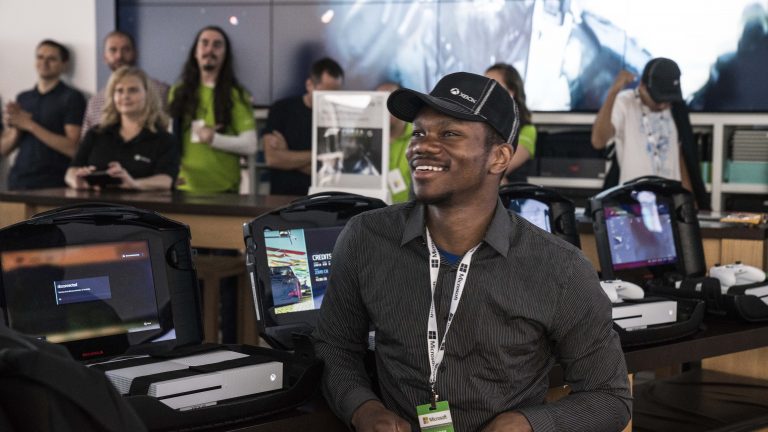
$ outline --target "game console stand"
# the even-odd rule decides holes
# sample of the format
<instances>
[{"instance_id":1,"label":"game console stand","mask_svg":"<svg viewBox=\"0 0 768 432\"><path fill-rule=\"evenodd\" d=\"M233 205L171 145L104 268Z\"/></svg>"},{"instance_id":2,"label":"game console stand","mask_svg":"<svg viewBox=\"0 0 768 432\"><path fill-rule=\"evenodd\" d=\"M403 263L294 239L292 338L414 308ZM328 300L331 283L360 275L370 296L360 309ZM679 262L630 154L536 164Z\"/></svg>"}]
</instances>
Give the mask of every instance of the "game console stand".
<instances>
[{"instance_id":1,"label":"game console stand","mask_svg":"<svg viewBox=\"0 0 768 432\"><path fill-rule=\"evenodd\" d=\"M643 280L629 280L641 285L646 294L645 298L628 301L613 305L614 309L628 307L623 303L630 303L648 313L655 313L657 318L644 327L640 321L636 327L614 321L614 328L619 335L622 346L628 347L665 342L688 336L699 331L705 312L705 303L697 298L671 298L653 290L649 283ZM609 280L618 279L613 269L606 212L608 206L618 202L627 202L632 196L644 191L650 191L662 196L672 196L670 213L683 220L678 222L677 232L683 237L698 234L698 223L694 206L680 183L654 177L648 177L635 180L602 192L589 200L586 213L592 219L603 278ZM697 266L699 262L704 265L703 252L699 247L700 258L694 249L684 248L682 255L692 255L684 260L684 264ZM670 309L675 319L664 323L662 317L669 317ZM622 318L622 312L614 310L613 315ZM641 205L646 203L634 200Z\"/></svg>"}]
</instances>

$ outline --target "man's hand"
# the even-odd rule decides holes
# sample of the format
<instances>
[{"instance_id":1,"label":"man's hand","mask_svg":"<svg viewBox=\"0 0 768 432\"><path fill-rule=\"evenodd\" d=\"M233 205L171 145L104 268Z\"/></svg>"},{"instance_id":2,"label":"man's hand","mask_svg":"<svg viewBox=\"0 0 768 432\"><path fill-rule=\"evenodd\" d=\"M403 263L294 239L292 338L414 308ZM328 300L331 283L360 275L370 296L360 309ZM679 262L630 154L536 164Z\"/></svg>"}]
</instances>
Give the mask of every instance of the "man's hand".
<instances>
[{"instance_id":1,"label":"man's hand","mask_svg":"<svg viewBox=\"0 0 768 432\"><path fill-rule=\"evenodd\" d=\"M264 145L270 149L288 150L287 142L283 135L279 131L276 130L264 135Z\"/></svg>"},{"instance_id":2,"label":"man's hand","mask_svg":"<svg viewBox=\"0 0 768 432\"><path fill-rule=\"evenodd\" d=\"M378 400L369 400L358 407L354 412L352 418L352 424L357 432L411 432L410 424L393 412L389 410Z\"/></svg>"},{"instance_id":3,"label":"man's hand","mask_svg":"<svg viewBox=\"0 0 768 432\"><path fill-rule=\"evenodd\" d=\"M9 102L6 106L6 124L17 128L24 131L30 130L34 124L31 113L24 110L15 102Z\"/></svg>"},{"instance_id":4,"label":"man's hand","mask_svg":"<svg viewBox=\"0 0 768 432\"><path fill-rule=\"evenodd\" d=\"M532 432L531 426L525 416L517 412L505 412L500 414L483 429L483 432Z\"/></svg>"},{"instance_id":5,"label":"man's hand","mask_svg":"<svg viewBox=\"0 0 768 432\"><path fill-rule=\"evenodd\" d=\"M626 86L630 84L636 80L636 76L630 72L626 70L621 70L615 79L613 84L612 89L617 92L623 90Z\"/></svg>"}]
</instances>

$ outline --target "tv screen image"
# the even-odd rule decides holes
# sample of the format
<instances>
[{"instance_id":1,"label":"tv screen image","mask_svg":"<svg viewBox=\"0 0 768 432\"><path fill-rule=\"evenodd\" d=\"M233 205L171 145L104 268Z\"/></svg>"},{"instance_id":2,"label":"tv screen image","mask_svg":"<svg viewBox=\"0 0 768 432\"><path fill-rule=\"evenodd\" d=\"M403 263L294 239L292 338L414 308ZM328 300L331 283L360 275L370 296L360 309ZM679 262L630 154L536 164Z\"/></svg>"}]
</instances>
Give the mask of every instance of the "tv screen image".
<instances>
[{"instance_id":1,"label":"tv screen image","mask_svg":"<svg viewBox=\"0 0 768 432\"><path fill-rule=\"evenodd\" d=\"M669 205L663 202L655 202L655 195L652 200L648 199L653 194L649 192L642 192L645 196L636 203L622 204L605 207L606 224L609 240L612 261L614 270L621 270L672 264L677 263L677 255Z\"/></svg>"},{"instance_id":2,"label":"tv screen image","mask_svg":"<svg viewBox=\"0 0 768 432\"><path fill-rule=\"evenodd\" d=\"M552 232L550 223L551 215L550 207L546 203L533 199L511 199L508 208L524 218L538 227L548 232Z\"/></svg>"},{"instance_id":3,"label":"tv screen image","mask_svg":"<svg viewBox=\"0 0 768 432\"><path fill-rule=\"evenodd\" d=\"M617 74L624 69L639 75L647 61L655 56L675 59L682 71L681 84L684 97L693 111L716 112L763 112L768 110L768 81L761 78L768 65L768 35L766 2L751 0L707 1L693 0L483 0L418 1L414 0L353 1L349 0L275 1L239 2L117 2L118 28L136 37L141 67L160 80L173 83L180 73L187 52L197 30L210 23L223 23L232 41L236 72L258 105L268 105L284 97L303 94L310 62L327 55L335 59L345 70L344 87L348 90L370 90L386 80L420 91L429 91L440 77L452 72L465 71L480 73L496 62L510 63L522 74L529 108L535 111L598 111ZM187 24L171 32L166 31L170 20Z\"/></svg>"},{"instance_id":4,"label":"tv screen image","mask_svg":"<svg viewBox=\"0 0 768 432\"><path fill-rule=\"evenodd\" d=\"M267 263L270 273L272 299L275 314L282 314L319 309L327 287L333 248L343 226L319 228L299 228L279 230L265 229L263 234L266 247Z\"/></svg>"},{"instance_id":5,"label":"tv screen image","mask_svg":"<svg viewBox=\"0 0 768 432\"><path fill-rule=\"evenodd\" d=\"M22 333L58 343L131 333L161 331L148 241L129 241L0 252L0 261L6 318L10 327Z\"/></svg>"}]
</instances>

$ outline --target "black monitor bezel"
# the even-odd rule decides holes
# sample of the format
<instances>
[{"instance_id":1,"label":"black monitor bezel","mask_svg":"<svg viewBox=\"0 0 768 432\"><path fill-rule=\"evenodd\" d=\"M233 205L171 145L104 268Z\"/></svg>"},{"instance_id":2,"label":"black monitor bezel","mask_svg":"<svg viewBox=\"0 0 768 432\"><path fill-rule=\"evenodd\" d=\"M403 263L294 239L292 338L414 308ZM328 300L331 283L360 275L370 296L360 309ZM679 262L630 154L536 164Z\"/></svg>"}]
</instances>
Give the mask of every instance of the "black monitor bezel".
<instances>
[{"instance_id":1,"label":"black monitor bezel","mask_svg":"<svg viewBox=\"0 0 768 432\"><path fill-rule=\"evenodd\" d=\"M502 204L508 211L516 213L509 208L511 199L533 199L548 205L549 210L550 233L581 249L581 240L578 232L575 211L575 207L572 201L564 197L554 190L531 184L522 182L517 182L501 186L499 192L499 196Z\"/></svg>"},{"instance_id":2,"label":"black monitor bezel","mask_svg":"<svg viewBox=\"0 0 768 432\"><path fill-rule=\"evenodd\" d=\"M124 238L102 238L98 241L80 241L67 244L50 242L46 244L45 240L41 238L36 242L32 239L7 239L7 236L0 236L0 253L27 250L73 247L112 243L145 241L148 246L153 279L159 329L63 342L58 344L67 348L75 359L83 361L90 361L123 354L130 352L153 351L172 347L176 342L175 338L153 343L147 343L162 336L175 329L172 313L164 313L164 308L170 311L170 303L171 299L168 279L165 267L165 250L162 238L158 235L149 231L143 231L141 235ZM8 326L7 309L4 281L0 276L0 308L4 324ZM56 227L66 231L67 224ZM35 243L34 247L28 246ZM67 237L61 236L62 240Z\"/></svg>"},{"instance_id":3,"label":"black monitor bezel","mask_svg":"<svg viewBox=\"0 0 768 432\"><path fill-rule=\"evenodd\" d=\"M614 275L617 279L626 280L630 280L639 276L643 279L647 279L649 275L653 278L666 274L679 271L682 260L680 244L680 236L677 226L677 220L675 216L675 205L672 199L659 195L651 191L646 191L656 194L656 207L658 208L660 204L666 205L668 211L670 222L670 226L675 245L675 262L642 266L624 269L616 269L613 260L613 254L610 255L611 265L611 269ZM628 196L621 199L612 199L603 203L603 216L605 223L606 234L608 234L608 218L605 213L608 208L612 208L630 205L641 205L638 201Z\"/></svg>"},{"instance_id":4,"label":"black monitor bezel","mask_svg":"<svg viewBox=\"0 0 768 432\"><path fill-rule=\"evenodd\" d=\"M610 269L600 268L604 276L603 279L609 278L623 280L643 285L650 280L662 278L671 274L682 274L683 270L684 259L682 252L676 205L674 199L660 194L653 190L646 190L655 194L657 206L661 203L667 205L670 217L670 223L673 235L676 258L675 263L670 263L626 269L615 269L610 244L607 244L605 261L610 264ZM602 226L606 236L608 235L607 218L605 212L605 208L618 207L624 205L638 205L640 203L629 194L621 196L613 196L602 202L601 209ZM596 240L601 241L608 243L608 238Z\"/></svg>"},{"instance_id":5,"label":"black monitor bezel","mask_svg":"<svg viewBox=\"0 0 768 432\"><path fill-rule=\"evenodd\" d=\"M258 314L257 319L263 323L265 330L274 327L294 325L307 325L312 327L316 324L319 309L315 309L278 314L274 313L274 304L272 300L271 279L264 235L265 229L274 231L302 229L324 229L336 227L344 227L347 221L331 224L319 224L311 217L299 217L289 221L278 215L267 215L249 224L250 234L257 246L254 255L255 274L251 275L255 284Z\"/></svg>"}]
</instances>

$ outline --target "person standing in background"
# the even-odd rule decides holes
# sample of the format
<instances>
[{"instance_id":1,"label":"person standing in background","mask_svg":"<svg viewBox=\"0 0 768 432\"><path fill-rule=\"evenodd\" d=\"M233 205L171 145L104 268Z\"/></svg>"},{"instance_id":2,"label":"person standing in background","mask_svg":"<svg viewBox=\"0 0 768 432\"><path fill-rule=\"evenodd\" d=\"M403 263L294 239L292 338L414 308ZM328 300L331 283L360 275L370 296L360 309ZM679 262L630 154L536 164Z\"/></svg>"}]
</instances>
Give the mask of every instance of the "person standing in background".
<instances>
[{"instance_id":1,"label":"person standing in background","mask_svg":"<svg viewBox=\"0 0 768 432\"><path fill-rule=\"evenodd\" d=\"M312 103L314 91L340 90L343 83L344 73L340 65L331 58L323 58L313 63L308 77L305 83L306 93L301 96L292 97L277 101L271 106L263 136L265 160L270 169L270 194L283 195L307 195L311 180L312 138Z\"/></svg>"},{"instance_id":2,"label":"person standing in background","mask_svg":"<svg viewBox=\"0 0 768 432\"><path fill-rule=\"evenodd\" d=\"M18 148L18 154L8 176L7 188L13 190L65 187L64 176L69 164L77 149L82 121L86 103L84 97L80 92L65 84L61 78L68 65L70 55L68 49L58 42L48 39L39 43L36 49L36 67L39 80L33 89L19 94L16 101L7 103L3 113L3 121L6 127L0 140L0 155L5 156Z\"/></svg>"},{"instance_id":3,"label":"person standing in background","mask_svg":"<svg viewBox=\"0 0 768 432\"><path fill-rule=\"evenodd\" d=\"M405 154L413 132L413 125L398 118L390 114L390 133L389 162L389 170L387 178L389 190L392 198L393 203L405 202L409 199L409 195L411 184L411 171L407 158ZM390 82L386 82L379 85L375 90L380 91L393 92L402 87L398 84Z\"/></svg>"},{"instance_id":4,"label":"person standing in background","mask_svg":"<svg viewBox=\"0 0 768 432\"><path fill-rule=\"evenodd\" d=\"M485 72L486 77L496 80L503 88L507 90L517 104L520 114L521 128L519 134L517 148L505 175L503 182L526 181L526 173L520 169L526 162L534 158L535 154L537 135L537 131L532 122L531 113L526 104L526 97L522 77L514 67L505 63L496 63L488 68Z\"/></svg>"},{"instance_id":5,"label":"person standing in background","mask_svg":"<svg viewBox=\"0 0 768 432\"><path fill-rule=\"evenodd\" d=\"M117 30L109 33L104 40L104 45L103 58L104 62L113 73L122 66L135 66L138 57L134 40L130 34ZM106 89L102 88L99 92L90 98L87 105L81 131L81 140L85 137L86 133L93 127L99 124L105 104L107 104ZM169 86L163 82L150 78L150 84L153 88L154 92L158 94L163 106L167 98Z\"/></svg>"},{"instance_id":6,"label":"person standing in background","mask_svg":"<svg viewBox=\"0 0 768 432\"><path fill-rule=\"evenodd\" d=\"M687 107L683 99L681 87L681 72L677 64L671 59L659 57L649 61L645 66L638 86L633 89L624 89L637 78L627 70L619 73L594 121L591 138L592 146L596 149L603 149L612 141L615 146L614 163L606 176L605 187L610 187L639 177L652 175L680 181L684 187L694 193L699 209L709 209L710 205L701 174L699 153L693 134Z\"/></svg>"},{"instance_id":7,"label":"person standing in background","mask_svg":"<svg viewBox=\"0 0 768 432\"><path fill-rule=\"evenodd\" d=\"M230 41L223 29L215 26L207 26L198 32L183 69L180 81L170 91L170 112L174 120L174 132L181 137L182 147L181 169L179 176L179 190L213 193L220 192L238 193L240 182L240 156L255 153L257 145L255 123L250 96L234 75L233 56Z\"/></svg>"},{"instance_id":8,"label":"person standing in background","mask_svg":"<svg viewBox=\"0 0 768 432\"><path fill-rule=\"evenodd\" d=\"M146 74L136 67L124 66L115 71L111 76L105 92L108 97L99 126L90 130L82 142L66 174L66 183L74 189L89 189L95 187L88 182L88 176L98 170L102 170L114 180L119 188L137 190L171 190L179 170L178 146L172 136L167 132L168 118L162 110L162 104Z\"/></svg>"}]
</instances>

